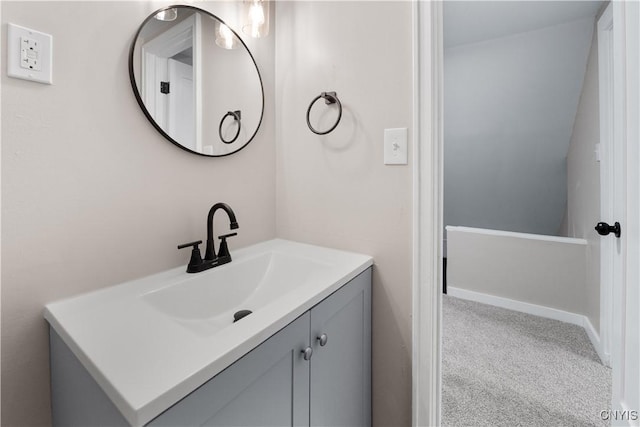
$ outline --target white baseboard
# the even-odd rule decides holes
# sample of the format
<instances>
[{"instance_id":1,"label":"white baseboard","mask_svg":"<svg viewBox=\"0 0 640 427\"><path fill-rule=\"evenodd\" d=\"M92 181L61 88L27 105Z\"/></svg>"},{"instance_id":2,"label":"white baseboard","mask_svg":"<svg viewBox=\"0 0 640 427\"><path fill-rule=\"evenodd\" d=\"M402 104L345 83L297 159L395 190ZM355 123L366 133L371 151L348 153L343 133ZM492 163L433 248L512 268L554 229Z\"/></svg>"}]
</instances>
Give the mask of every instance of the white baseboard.
<instances>
[{"instance_id":1,"label":"white baseboard","mask_svg":"<svg viewBox=\"0 0 640 427\"><path fill-rule=\"evenodd\" d=\"M447 295L462 299L474 301L494 306L556 320L572 324L583 327L602 362L605 366L610 366L610 361L608 355L604 353L599 335L587 317L583 315L543 306L495 296L467 290L455 287L447 286Z\"/></svg>"},{"instance_id":2,"label":"white baseboard","mask_svg":"<svg viewBox=\"0 0 640 427\"><path fill-rule=\"evenodd\" d=\"M447 286L447 294L459 298L469 300L534 315L561 321L580 326L584 326L584 322L585 316L565 311L539 305L532 304L519 301L453 287Z\"/></svg>"},{"instance_id":3,"label":"white baseboard","mask_svg":"<svg viewBox=\"0 0 640 427\"><path fill-rule=\"evenodd\" d=\"M606 366L611 367L610 355L604 352L604 349L598 333L593 326L587 316L583 316L584 320L584 324L583 326L602 363Z\"/></svg>"}]
</instances>

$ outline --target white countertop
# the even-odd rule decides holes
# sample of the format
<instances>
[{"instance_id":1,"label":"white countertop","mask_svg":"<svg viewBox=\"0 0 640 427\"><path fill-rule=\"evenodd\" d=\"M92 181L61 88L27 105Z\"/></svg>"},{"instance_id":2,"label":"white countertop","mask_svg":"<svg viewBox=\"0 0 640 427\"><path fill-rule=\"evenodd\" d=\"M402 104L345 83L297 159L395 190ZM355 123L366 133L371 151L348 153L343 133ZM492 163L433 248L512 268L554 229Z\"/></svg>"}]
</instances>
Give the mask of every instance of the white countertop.
<instances>
[{"instance_id":1,"label":"white countertop","mask_svg":"<svg viewBox=\"0 0 640 427\"><path fill-rule=\"evenodd\" d=\"M44 316L132 426L141 426L147 423L373 264L369 256L277 239L238 250L231 250L233 259L231 263L199 273L187 274L185 266L47 305ZM261 281L255 289L238 289L243 283L233 284L227 299L223 285L232 275L251 275L257 260L266 265L267 273L276 276ZM233 325L228 319L236 309L249 308L254 312ZM282 273L290 263L294 285L287 285ZM207 300L202 292L207 292L216 311L207 318ZM194 288L194 297L184 293ZM179 295L188 295L182 302Z\"/></svg>"}]
</instances>

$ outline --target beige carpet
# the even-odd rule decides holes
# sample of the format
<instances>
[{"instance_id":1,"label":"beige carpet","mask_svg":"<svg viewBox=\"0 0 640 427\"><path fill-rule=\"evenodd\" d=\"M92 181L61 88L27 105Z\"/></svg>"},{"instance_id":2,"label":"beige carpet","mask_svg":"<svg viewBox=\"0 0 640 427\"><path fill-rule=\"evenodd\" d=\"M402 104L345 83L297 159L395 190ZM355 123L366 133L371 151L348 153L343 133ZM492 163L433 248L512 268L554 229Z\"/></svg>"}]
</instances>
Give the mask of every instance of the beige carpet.
<instances>
[{"instance_id":1,"label":"beige carpet","mask_svg":"<svg viewBox=\"0 0 640 427\"><path fill-rule=\"evenodd\" d=\"M583 328L565 323L443 295L443 325L442 426L602 426L610 424L600 419L600 411L610 409L611 391L611 372L600 361Z\"/></svg>"}]
</instances>

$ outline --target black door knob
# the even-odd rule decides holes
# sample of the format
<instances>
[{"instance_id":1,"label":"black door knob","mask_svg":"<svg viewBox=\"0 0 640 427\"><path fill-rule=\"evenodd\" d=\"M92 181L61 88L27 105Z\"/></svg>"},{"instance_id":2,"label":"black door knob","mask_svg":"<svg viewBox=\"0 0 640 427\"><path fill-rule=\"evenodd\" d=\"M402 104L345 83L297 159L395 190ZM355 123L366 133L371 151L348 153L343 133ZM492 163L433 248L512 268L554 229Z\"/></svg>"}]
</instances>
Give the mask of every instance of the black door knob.
<instances>
[{"instance_id":1,"label":"black door knob","mask_svg":"<svg viewBox=\"0 0 640 427\"><path fill-rule=\"evenodd\" d=\"M614 233L614 235L618 238L620 237L621 233L621 227L619 222L614 222L616 223L612 226L610 225L605 222L600 222L596 225L595 229L600 235L605 236L609 234L610 233Z\"/></svg>"}]
</instances>

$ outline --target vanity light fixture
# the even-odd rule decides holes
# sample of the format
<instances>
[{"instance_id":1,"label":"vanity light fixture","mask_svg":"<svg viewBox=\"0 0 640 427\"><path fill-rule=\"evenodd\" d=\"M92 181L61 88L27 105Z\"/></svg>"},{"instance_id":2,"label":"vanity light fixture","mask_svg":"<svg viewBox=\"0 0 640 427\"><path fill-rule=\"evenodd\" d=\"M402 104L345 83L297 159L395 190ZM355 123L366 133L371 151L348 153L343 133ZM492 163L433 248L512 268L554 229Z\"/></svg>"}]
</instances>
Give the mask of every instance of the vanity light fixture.
<instances>
[{"instance_id":1,"label":"vanity light fixture","mask_svg":"<svg viewBox=\"0 0 640 427\"><path fill-rule=\"evenodd\" d=\"M220 47L226 49L235 49L238 45L238 40L234 33L230 29L227 25L221 22L216 22L215 27L215 43Z\"/></svg>"},{"instance_id":2,"label":"vanity light fixture","mask_svg":"<svg viewBox=\"0 0 640 427\"><path fill-rule=\"evenodd\" d=\"M242 30L244 33L254 38L261 38L267 36L269 32L269 18L270 0L244 0L243 5L244 24Z\"/></svg>"},{"instance_id":3,"label":"vanity light fixture","mask_svg":"<svg viewBox=\"0 0 640 427\"><path fill-rule=\"evenodd\" d=\"M176 8L169 8L160 11L155 15L155 19L159 20L160 21L174 21L177 17L178 13Z\"/></svg>"}]
</instances>

